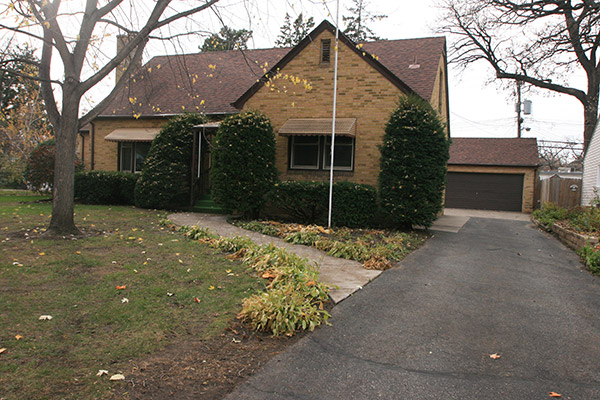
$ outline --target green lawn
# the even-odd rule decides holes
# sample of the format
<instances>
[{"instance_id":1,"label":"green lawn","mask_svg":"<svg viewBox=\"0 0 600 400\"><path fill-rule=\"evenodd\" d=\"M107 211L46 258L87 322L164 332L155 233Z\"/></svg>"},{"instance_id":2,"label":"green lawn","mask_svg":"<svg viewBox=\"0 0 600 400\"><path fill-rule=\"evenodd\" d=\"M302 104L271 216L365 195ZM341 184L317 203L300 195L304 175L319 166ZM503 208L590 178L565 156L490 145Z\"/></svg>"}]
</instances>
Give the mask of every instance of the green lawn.
<instances>
[{"instance_id":1,"label":"green lawn","mask_svg":"<svg viewBox=\"0 0 600 400\"><path fill-rule=\"evenodd\" d=\"M142 210L130 207L76 206L76 224L86 232L93 232L92 236L76 240L45 240L38 235L49 222L51 207L50 202L38 202L44 198L21 193L1 191L0 199L0 349L6 349L0 356L0 399L101 399L110 397L112 388L124 383L108 381L110 376L125 371L126 362L131 359L139 359L168 345L193 338L211 338L219 334L240 310L241 299L263 288L262 283L244 269L241 263L232 261L203 245L190 241L159 224L165 212ZM110 375L96 376L99 370L108 370ZM39 320L42 315L52 315L52 320Z\"/></svg>"}]
</instances>

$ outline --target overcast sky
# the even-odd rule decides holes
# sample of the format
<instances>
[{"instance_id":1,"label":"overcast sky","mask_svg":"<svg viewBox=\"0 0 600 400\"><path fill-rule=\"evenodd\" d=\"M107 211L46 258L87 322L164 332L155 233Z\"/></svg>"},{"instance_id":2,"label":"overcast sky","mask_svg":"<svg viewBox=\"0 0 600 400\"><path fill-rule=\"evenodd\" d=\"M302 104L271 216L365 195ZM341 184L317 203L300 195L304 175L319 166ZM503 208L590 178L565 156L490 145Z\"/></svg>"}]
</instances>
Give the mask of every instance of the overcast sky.
<instances>
[{"instance_id":1,"label":"overcast sky","mask_svg":"<svg viewBox=\"0 0 600 400\"><path fill-rule=\"evenodd\" d=\"M515 99L511 95L511 90L504 89L494 80L492 70L483 62L460 73L450 65L449 73L451 124L451 135L457 137L513 137L517 136L515 105ZM266 48L273 47L287 11L294 19L301 11L306 18L312 16L318 25L324 18L335 24L336 0L220 0L215 10L208 10L194 15L190 21L171 27L171 32L199 30L206 33L219 31L223 24L238 29L242 28L252 30L254 34L249 44L249 48ZM522 136L550 140L583 140L583 113L581 104L571 96L553 94L545 90L523 97L533 101L533 115L525 117L524 127L530 128ZM369 24L370 28L379 36L386 39L398 39L437 36L436 27L440 12L436 5L438 0L366 0L368 10L376 14L385 14L387 18ZM195 35L181 37L175 42L161 42L150 44L144 57L145 61L156 55L196 52L205 38ZM144 0L139 0L132 11L126 11L126 18L143 20L151 5ZM113 83L112 76L88 95L88 99L96 100L104 96ZM114 53L115 37L111 36L102 46L102 52L111 58ZM340 0L340 11L343 16L352 4L352 0ZM65 7L79 8L84 4L83 0L73 0L65 3ZM174 6L183 7L198 3L192 0L178 0ZM586 88L585 80L580 75L577 87ZM90 104L83 100L82 108L90 109ZM578 77L572 77L574 83ZM448 36L450 42L454 39Z\"/></svg>"},{"instance_id":2,"label":"overcast sky","mask_svg":"<svg viewBox=\"0 0 600 400\"><path fill-rule=\"evenodd\" d=\"M461 73L450 66L449 74L451 123L451 136L480 137L517 137L516 123L515 100L511 95L511 90L504 89L494 81L491 69L483 62ZM335 23L335 1L330 0L324 5L323 1L299 0L221 0L219 11L225 24L253 30L254 36L250 46L256 48L273 47L286 11L295 18L301 11L306 16L312 16L317 24L326 18ZM523 136L551 140L582 140L583 130L582 105L571 96L551 94L545 90L537 93L525 95L524 99L533 100L533 114L525 117L524 126L532 130L523 132ZM398 39L437 36L436 25L440 12L435 0L367 0L372 13L388 15L388 19L372 22L370 26L378 36L388 39ZM346 8L352 5L351 0L340 0L341 14L347 13ZM579 77L579 87L585 88L585 80ZM218 30L218 21L214 19L212 28Z\"/></svg>"}]
</instances>

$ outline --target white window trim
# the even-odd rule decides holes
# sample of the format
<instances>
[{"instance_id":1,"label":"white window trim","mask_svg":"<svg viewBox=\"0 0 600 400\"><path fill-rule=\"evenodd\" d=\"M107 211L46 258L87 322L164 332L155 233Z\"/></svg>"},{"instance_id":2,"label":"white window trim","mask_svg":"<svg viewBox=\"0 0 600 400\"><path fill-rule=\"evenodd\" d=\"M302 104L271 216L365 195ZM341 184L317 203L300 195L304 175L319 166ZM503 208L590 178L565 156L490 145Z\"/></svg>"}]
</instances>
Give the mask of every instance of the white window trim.
<instances>
[{"instance_id":1,"label":"white window trim","mask_svg":"<svg viewBox=\"0 0 600 400\"><path fill-rule=\"evenodd\" d=\"M133 159L132 158L133 148L133 144L130 142L121 142L119 148L120 153L119 156L120 157L119 162L119 168L120 172L133 172L134 166L133 164L135 163ZM125 145L128 149L130 159L129 168L130 169L125 169L124 166L124 159L123 161L124 153L124 149Z\"/></svg>"},{"instance_id":2,"label":"white window trim","mask_svg":"<svg viewBox=\"0 0 600 400\"><path fill-rule=\"evenodd\" d=\"M147 143L145 142L121 142L119 149L120 152L119 157L120 157L119 162L119 172L141 173L141 170L136 170L136 153L135 149L137 143ZM123 147L125 144L129 148L130 156L130 169L124 169L123 156Z\"/></svg>"},{"instance_id":3,"label":"white window trim","mask_svg":"<svg viewBox=\"0 0 600 400\"><path fill-rule=\"evenodd\" d=\"M290 157L291 157L290 164L290 169L302 169L319 170L318 153L317 156L317 165L298 165L294 164L295 156L294 158L294 153L296 145L295 143L296 136L292 136L291 152ZM318 136L313 136L317 139L316 142L317 152L321 152L320 139ZM301 144L297 146L313 146L316 144Z\"/></svg>"},{"instance_id":4,"label":"white window trim","mask_svg":"<svg viewBox=\"0 0 600 400\"><path fill-rule=\"evenodd\" d=\"M355 142L355 138L352 139L350 144L341 144L337 143L334 145L343 146L351 146L351 165L348 167L344 167L334 166L334 171L353 171L354 167L354 160L355 156L354 152ZM326 137L324 142L323 157L323 170L329 171L331 169L327 166L327 162L330 162L330 154L326 150L328 144L327 141L331 142L331 137Z\"/></svg>"}]
</instances>

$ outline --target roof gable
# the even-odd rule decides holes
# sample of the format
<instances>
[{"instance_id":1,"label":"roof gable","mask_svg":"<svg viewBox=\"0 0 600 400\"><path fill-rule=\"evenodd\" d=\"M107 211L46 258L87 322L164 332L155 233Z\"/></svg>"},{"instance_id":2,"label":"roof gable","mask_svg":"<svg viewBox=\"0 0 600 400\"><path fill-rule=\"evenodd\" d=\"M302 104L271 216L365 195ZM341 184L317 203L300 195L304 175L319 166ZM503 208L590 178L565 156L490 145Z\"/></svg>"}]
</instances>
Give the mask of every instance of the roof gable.
<instances>
[{"instance_id":1,"label":"roof gable","mask_svg":"<svg viewBox=\"0 0 600 400\"><path fill-rule=\"evenodd\" d=\"M483 165L506 166L539 166L539 158L537 146L537 140L534 138L452 138L452 142L450 148L450 158L448 164L453 165Z\"/></svg>"},{"instance_id":2,"label":"roof gable","mask_svg":"<svg viewBox=\"0 0 600 400\"><path fill-rule=\"evenodd\" d=\"M357 45L342 32L339 32L339 41L359 55L369 64L397 87L407 94L414 93L429 101L431 95L431 89L428 94L426 90L416 91L406 83L395 73L388 68L387 64L381 60L378 53L372 53L369 51L385 50L391 61L390 63L398 73L402 68L403 64L399 62L398 58L403 56L402 52L393 57L394 51L391 45L386 48L386 44L391 44L400 43L404 41L389 41L369 42ZM246 101L251 97L268 81L269 77L275 75L278 71L283 69L291 60L310 44L323 32L327 30L335 35L336 28L329 21L325 20L320 24L297 45L293 48L258 81L243 94L233 105L237 108L242 108ZM443 52L438 52L436 57L433 76L422 80L426 81L430 80L430 84L418 85L433 88L436 75ZM445 38L431 38L438 43L442 42L445 53ZM413 50L424 48L415 42ZM412 77L420 74L421 71L415 74L404 74L407 76ZM412 79L417 83L418 79Z\"/></svg>"}]
</instances>

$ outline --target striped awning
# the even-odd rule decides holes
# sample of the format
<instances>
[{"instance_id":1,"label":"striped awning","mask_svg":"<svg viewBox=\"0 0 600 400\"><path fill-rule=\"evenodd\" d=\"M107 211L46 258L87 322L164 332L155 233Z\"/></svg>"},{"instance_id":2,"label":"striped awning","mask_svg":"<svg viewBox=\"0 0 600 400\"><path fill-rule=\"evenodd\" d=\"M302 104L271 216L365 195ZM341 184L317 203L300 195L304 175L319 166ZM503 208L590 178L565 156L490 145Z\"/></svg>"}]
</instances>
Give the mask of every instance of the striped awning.
<instances>
[{"instance_id":1,"label":"striped awning","mask_svg":"<svg viewBox=\"0 0 600 400\"><path fill-rule=\"evenodd\" d=\"M288 119L280 129L278 133L283 136L308 135L330 135L332 131L332 119L328 118L301 118L297 119ZM335 135L354 137L356 133L356 118L336 118Z\"/></svg>"},{"instance_id":2,"label":"striped awning","mask_svg":"<svg viewBox=\"0 0 600 400\"><path fill-rule=\"evenodd\" d=\"M120 128L122 129L117 129L108 134L104 139L108 141L119 142L151 142L160 131L160 128Z\"/></svg>"}]
</instances>

